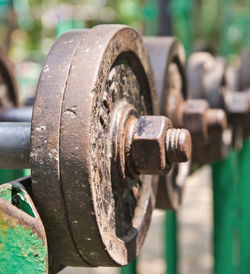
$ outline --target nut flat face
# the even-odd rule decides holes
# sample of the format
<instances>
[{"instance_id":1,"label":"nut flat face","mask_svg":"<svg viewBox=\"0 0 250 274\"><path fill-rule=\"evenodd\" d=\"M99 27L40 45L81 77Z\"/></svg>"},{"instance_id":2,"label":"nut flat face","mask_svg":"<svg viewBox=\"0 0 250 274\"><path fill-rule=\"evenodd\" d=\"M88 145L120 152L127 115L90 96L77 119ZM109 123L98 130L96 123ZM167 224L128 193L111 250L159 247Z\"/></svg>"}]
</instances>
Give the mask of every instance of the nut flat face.
<instances>
[{"instance_id":1,"label":"nut flat face","mask_svg":"<svg viewBox=\"0 0 250 274\"><path fill-rule=\"evenodd\" d=\"M183 110L183 125L184 127L189 129L192 134L193 142L196 138L196 141L202 142L206 139L208 134L207 129L207 121L206 112L209 108L209 104L204 100L195 99L190 99L186 101L185 106Z\"/></svg>"},{"instance_id":2,"label":"nut flat face","mask_svg":"<svg viewBox=\"0 0 250 274\"><path fill-rule=\"evenodd\" d=\"M124 265L130 262L138 255L146 235L155 201L155 187L152 183L152 176L128 176L124 165L123 154L118 151L127 149L116 137L124 134L119 125L126 125L130 118L142 115L158 114L156 91L152 71L146 50L138 33L128 27L119 25L98 26L85 32L70 33L59 43L68 47L64 54L72 52L65 67L57 63L53 68L69 68L62 78L53 88L61 89L56 99L50 98L55 104L56 123L49 135L43 135L50 126L51 118L41 119L38 114L41 113L43 100L49 91L39 86L40 97L37 95L35 105L35 115L32 122L32 155L34 182L37 196L45 180L49 181L50 189L55 187L53 193L63 207L56 212L51 212L50 216L55 218L53 229L58 228L62 234L63 239L57 238L58 231L52 231L51 235L58 240L59 244L67 239L64 248L68 245L73 249L62 249L65 257L59 259L67 264L101 266L112 266ZM54 167L54 180L39 171L43 162L48 160ZM41 144L41 140L49 142L45 147L47 154L43 154L43 158L37 158ZM49 207L39 203L45 217L49 210L55 208L53 204L58 202L54 200ZM46 76L48 68L45 64L41 78ZM62 231L61 226L65 225L66 216L67 231ZM61 209L65 209L60 213L63 218L58 218L57 214ZM58 56L62 54L57 50L53 53Z\"/></svg>"},{"instance_id":3,"label":"nut flat face","mask_svg":"<svg viewBox=\"0 0 250 274\"><path fill-rule=\"evenodd\" d=\"M187 90L185 74L185 54L184 49L180 43L174 37L144 37L144 41L149 51L156 77L157 91L160 104L160 114L168 117L173 123L173 127L181 127L183 123L181 113L176 109L179 109L187 96ZM169 175L165 176L161 175L159 178L159 182L156 206L157 208L170 210L177 209L180 205L182 198L182 193L184 186L185 179L189 172L183 173L182 172L180 166L186 166L188 171L189 171L189 164L185 163L180 164L174 164L174 168L175 172L170 171ZM182 182L178 187L177 183L177 178L180 173L184 174ZM174 141L177 131L175 129L171 134L169 133L167 137ZM175 153L169 153L168 157L175 158Z\"/></svg>"},{"instance_id":4,"label":"nut flat face","mask_svg":"<svg viewBox=\"0 0 250 274\"><path fill-rule=\"evenodd\" d=\"M134 159L136 166L139 172L143 174L159 174L166 173L171 167L171 163L168 161L166 153L166 142L165 138L167 130L172 127L170 120L163 116L142 116L138 119L135 130L132 147L133 151Z\"/></svg>"}]
</instances>

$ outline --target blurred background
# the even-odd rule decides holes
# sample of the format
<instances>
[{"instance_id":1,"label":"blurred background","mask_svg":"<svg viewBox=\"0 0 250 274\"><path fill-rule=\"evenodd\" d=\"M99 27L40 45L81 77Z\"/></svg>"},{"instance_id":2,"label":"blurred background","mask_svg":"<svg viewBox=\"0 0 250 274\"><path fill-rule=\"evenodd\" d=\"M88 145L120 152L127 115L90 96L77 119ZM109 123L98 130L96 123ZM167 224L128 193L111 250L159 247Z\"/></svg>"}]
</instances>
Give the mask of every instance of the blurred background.
<instances>
[{"instance_id":1,"label":"blurred background","mask_svg":"<svg viewBox=\"0 0 250 274\"><path fill-rule=\"evenodd\" d=\"M228 62L235 65L239 64L239 52L250 45L250 0L70 0L0 0L0 47L6 51L13 62L20 90L20 98L23 103L34 95L37 82L43 62L50 48L58 36L68 30L75 28L89 28L98 24L112 24L116 23L129 25L144 35L176 35L185 46L187 57L192 51L204 49L214 54L220 54L227 58ZM171 263L175 264L178 256L181 274L191 274L211 273L213 268L213 246L212 242L213 210L211 179L209 167L205 167L189 177L184 203L177 215L168 212L167 219L165 213L159 211L155 211L151 228L138 263L139 273L164 273ZM99 269L98 270L67 268L61 273L119 273L119 269ZM162 241L166 225L173 241L168 244L168 248L179 249L169 253L167 265L164 251L167 245ZM176 218L179 222L177 235L175 223ZM176 246L175 237L179 237L179 244ZM172 225L174 231L170 231ZM226 271L222 273L234 273Z\"/></svg>"},{"instance_id":2,"label":"blurred background","mask_svg":"<svg viewBox=\"0 0 250 274\"><path fill-rule=\"evenodd\" d=\"M56 37L68 30L74 28L89 28L97 24L110 24L115 23L126 24L146 35L176 35L183 42L188 55L193 49L206 49L214 53L219 53L227 56L230 62L237 62L237 55L243 47L249 46L250 36L250 0L74 0L70 1L62 0L0 0L0 35L1 47L4 47L15 64L21 90L21 98L23 99L33 92L40 70L41 65Z\"/></svg>"}]
</instances>

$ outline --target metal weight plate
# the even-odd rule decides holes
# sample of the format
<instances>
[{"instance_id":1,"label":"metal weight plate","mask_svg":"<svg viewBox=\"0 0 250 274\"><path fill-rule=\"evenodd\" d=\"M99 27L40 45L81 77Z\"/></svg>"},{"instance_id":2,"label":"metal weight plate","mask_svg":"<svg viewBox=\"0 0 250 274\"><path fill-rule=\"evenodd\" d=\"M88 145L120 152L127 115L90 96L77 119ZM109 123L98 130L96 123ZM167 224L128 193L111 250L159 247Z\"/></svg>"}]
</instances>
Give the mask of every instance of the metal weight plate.
<instances>
[{"instance_id":1,"label":"metal weight plate","mask_svg":"<svg viewBox=\"0 0 250 274\"><path fill-rule=\"evenodd\" d=\"M144 37L144 41L149 51L156 77L156 82L161 115L167 116L173 123L174 127L178 127L178 119L177 106L183 102L187 96L185 72L185 55L184 50L180 43L175 38L169 37ZM186 178L189 172L190 163L182 163L180 164L175 164L171 172L166 176L160 176L159 179L158 192L157 196L156 207L161 209L174 210L178 208L182 199L182 194Z\"/></svg>"},{"instance_id":2,"label":"metal weight plate","mask_svg":"<svg viewBox=\"0 0 250 274\"><path fill-rule=\"evenodd\" d=\"M61 36L51 50L43 67L38 86L34 106L31 136L32 151L31 155L34 198L47 230L49 247L60 262L66 265L112 266L125 265L132 261L139 253L148 229L155 200L156 185L152 184L152 176L137 176L124 162L126 146L122 141L125 134L127 121L133 116L149 114L158 114L156 89L147 51L139 34L129 27L118 25L103 25L84 31L72 31Z\"/></svg>"},{"instance_id":3,"label":"metal weight plate","mask_svg":"<svg viewBox=\"0 0 250 274\"><path fill-rule=\"evenodd\" d=\"M18 106L18 88L15 76L14 75L13 67L11 62L8 58L6 52L0 48L0 109L4 109L11 108L17 106Z\"/></svg>"},{"instance_id":4,"label":"metal weight plate","mask_svg":"<svg viewBox=\"0 0 250 274\"><path fill-rule=\"evenodd\" d=\"M221 57L215 57L211 54L207 52L194 52L189 58L187 65L188 86L189 96L195 99L205 99L211 108L217 108L224 109L224 98L223 91L225 90L227 65L225 59ZM224 159L227 155L228 147L223 137L224 133L217 127L209 125L208 130L208 139L201 143L197 142L193 148L193 155L192 159L194 163L198 163L200 165L209 164L215 161ZM226 133L231 134L230 129Z\"/></svg>"},{"instance_id":5,"label":"metal weight plate","mask_svg":"<svg viewBox=\"0 0 250 274\"><path fill-rule=\"evenodd\" d=\"M196 52L189 56L187 66L188 90L190 98L199 99L206 99L209 103L212 108L219 108L223 107L223 97L222 90L225 85L226 69L227 68L225 59L221 57L215 57L211 54L207 52Z\"/></svg>"}]
</instances>

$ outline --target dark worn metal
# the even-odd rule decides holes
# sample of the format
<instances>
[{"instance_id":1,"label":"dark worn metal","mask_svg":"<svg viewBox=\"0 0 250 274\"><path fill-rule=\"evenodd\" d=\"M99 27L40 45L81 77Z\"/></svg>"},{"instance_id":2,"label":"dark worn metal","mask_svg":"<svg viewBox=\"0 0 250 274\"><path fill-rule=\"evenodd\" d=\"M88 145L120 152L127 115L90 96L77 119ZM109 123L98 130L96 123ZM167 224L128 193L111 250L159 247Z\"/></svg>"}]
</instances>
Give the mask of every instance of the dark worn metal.
<instances>
[{"instance_id":1,"label":"dark worn metal","mask_svg":"<svg viewBox=\"0 0 250 274\"><path fill-rule=\"evenodd\" d=\"M241 148L243 137L248 137L250 134L249 124L250 112L249 97L246 91L236 91L246 85L247 81L244 71L246 71L248 57L246 51L244 60L242 57L242 65L239 70L237 69L228 68L222 58L216 58L207 53L195 53L191 55L188 66L189 86L192 97L198 97L206 99L212 107L217 107L222 108L226 112L231 130L232 134L231 143L232 147L239 150ZM225 145L222 145L222 150L225 150Z\"/></svg>"},{"instance_id":2,"label":"dark worn metal","mask_svg":"<svg viewBox=\"0 0 250 274\"><path fill-rule=\"evenodd\" d=\"M182 126L189 129L192 136L193 148L193 161L200 164L209 163L215 160L219 160L224 155L223 144L223 133L226 128L227 124L227 120L226 115L224 111L220 109L210 109L207 101L200 99L190 99L183 103L180 111L182 114L181 119L183 122ZM205 151L209 149L209 153L201 153L201 151ZM219 143L219 146L213 142L217 139L216 143Z\"/></svg>"},{"instance_id":3,"label":"dark worn metal","mask_svg":"<svg viewBox=\"0 0 250 274\"><path fill-rule=\"evenodd\" d=\"M31 148L32 182L33 195L35 203L44 222L47 236L49 249L58 261L66 265L81 265L90 266L87 262L83 260L81 256L76 248L69 228L68 219L61 181L59 157L59 152L60 122L64 92L71 66L72 60L81 42L82 32L75 31L64 34L60 37L50 51L43 67L38 84L34 106L31 134Z\"/></svg>"},{"instance_id":4,"label":"dark worn metal","mask_svg":"<svg viewBox=\"0 0 250 274\"><path fill-rule=\"evenodd\" d=\"M179 162L185 162L189 160L191 155L191 137L188 131L183 129L173 129L170 120L163 116L141 116L136 122L132 143L133 158L137 171L142 174L167 174L171 167L172 163Z\"/></svg>"},{"instance_id":5,"label":"dark worn metal","mask_svg":"<svg viewBox=\"0 0 250 274\"><path fill-rule=\"evenodd\" d=\"M184 163L174 164L173 167L170 171L166 176L161 175L159 179L159 183L156 202L156 208L163 209L173 210L177 210L182 202L183 191L185 186L185 182L190 171L190 166L191 162L190 161L186 163Z\"/></svg>"},{"instance_id":6,"label":"dark worn metal","mask_svg":"<svg viewBox=\"0 0 250 274\"><path fill-rule=\"evenodd\" d=\"M25 107L14 108L4 109L0 109L0 121L3 122L31 122L33 106L27 106Z\"/></svg>"},{"instance_id":7,"label":"dark worn metal","mask_svg":"<svg viewBox=\"0 0 250 274\"><path fill-rule=\"evenodd\" d=\"M0 48L0 109L11 108L19 105L18 96L18 88L14 73L13 66L10 60L8 59L7 54L4 50Z\"/></svg>"},{"instance_id":8,"label":"dark worn metal","mask_svg":"<svg viewBox=\"0 0 250 274\"><path fill-rule=\"evenodd\" d=\"M250 94L247 90L245 91L238 91L224 90L224 102L226 113L227 111L228 118L232 127L233 134L232 139L233 143L233 147L237 149L241 149L242 145L242 141L243 137L249 137L250 133L249 118L250 120L250 105L249 94Z\"/></svg>"},{"instance_id":9,"label":"dark worn metal","mask_svg":"<svg viewBox=\"0 0 250 274\"><path fill-rule=\"evenodd\" d=\"M193 141L194 142L198 142L202 143L206 142L208 135L207 120L207 116L206 114L209 107L208 103L204 100L194 99L190 99L185 102L181 106L180 110L182 113L181 118L182 116L181 121L183 122L183 126L189 129L192 135Z\"/></svg>"},{"instance_id":10,"label":"dark worn metal","mask_svg":"<svg viewBox=\"0 0 250 274\"><path fill-rule=\"evenodd\" d=\"M50 248L57 259L64 264L71 265L97 266L104 265L124 265L132 261L139 253L148 229L155 200L156 184L152 184L152 176L134 174L129 167L130 161L125 160L131 158L126 144L131 140L131 133L127 127L130 118L146 115L159 114L153 75L146 49L139 34L129 27L118 25L99 26L87 31L70 32L62 36L52 48L44 65L38 86L34 107L31 136L32 177L34 198L45 224Z\"/></svg>"},{"instance_id":11,"label":"dark worn metal","mask_svg":"<svg viewBox=\"0 0 250 274\"><path fill-rule=\"evenodd\" d=\"M204 99L208 101L210 107L215 108L221 108L223 104L223 96L222 89L225 85L226 62L223 58L219 57L213 57L210 53L206 52L197 52L190 55L187 65L188 88L191 98L198 99Z\"/></svg>"},{"instance_id":12,"label":"dark worn metal","mask_svg":"<svg viewBox=\"0 0 250 274\"><path fill-rule=\"evenodd\" d=\"M21 123L23 122L14 123L0 122L0 152L1 150L0 159L0 168L6 168L17 169L30 168L30 133L31 123Z\"/></svg>"},{"instance_id":13,"label":"dark worn metal","mask_svg":"<svg viewBox=\"0 0 250 274\"><path fill-rule=\"evenodd\" d=\"M214 58L211 54L204 52L199 52L191 55L188 62L187 71L190 96L193 98L198 98L205 99L213 109L209 109L206 111L207 129L208 137L203 144L197 143L197 147L193 152L193 160L199 164L210 163L216 160L223 159L227 155L228 145L223 138L224 132L227 126L227 113L225 112L224 101L224 91L226 84L226 61L222 58Z\"/></svg>"},{"instance_id":14,"label":"dark worn metal","mask_svg":"<svg viewBox=\"0 0 250 274\"><path fill-rule=\"evenodd\" d=\"M193 152L193 158L196 163L202 164L211 163L216 160L220 160L225 158L227 154L227 147L225 142L223 136L227 127L227 119L226 115L224 111L219 109L209 109L207 112L207 116L209 116L207 120L208 138L206 143L201 144L197 144L197 148Z\"/></svg>"},{"instance_id":15,"label":"dark worn metal","mask_svg":"<svg viewBox=\"0 0 250 274\"><path fill-rule=\"evenodd\" d=\"M160 113L170 119L175 127L181 127L178 123L180 120L179 113L177 110L187 96L187 90L185 72L185 54L184 49L180 43L175 38L169 37L144 37L144 41L149 51L149 52L156 77L156 81L158 96L160 104ZM167 176L160 176L159 179L158 191L156 205L157 208L173 210L178 208L181 202L184 183L189 171L189 163L173 164L173 171ZM180 184L177 178L181 178L181 183Z\"/></svg>"},{"instance_id":16,"label":"dark worn metal","mask_svg":"<svg viewBox=\"0 0 250 274\"><path fill-rule=\"evenodd\" d=\"M4 264L4 259L13 258L17 252L18 261L24 265L15 265L13 261L9 261L12 270L18 271L19 267L20 267L32 272L35 268L42 273L48 273L48 255L46 235L41 219L28 193L22 184L29 184L31 178L30 177L25 177L9 183L4 184L0 186L0 192L1 196L0 201L0 214L1 220L0 224L1 238L3 240L2 244L3 258L3 264L1 268L4 272L7 271L5 262ZM20 237L25 237L21 241L25 241L25 245L22 246L22 253L20 250ZM12 252L9 255L8 252ZM8 248L8 250L4 249Z\"/></svg>"},{"instance_id":17,"label":"dark worn metal","mask_svg":"<svg viewBox=\"0 0 250 274\"><path fill-rule=\"evenodd\" d=\"M132 144L133 156L136 168L140 173L147 174L164 174L171 169L171 163L168 161L166 153L166 142L165 142L167 130L172 127L171 123L169 119L163 116L141 116L136 123Z\"/></svg>"}]
</instances>

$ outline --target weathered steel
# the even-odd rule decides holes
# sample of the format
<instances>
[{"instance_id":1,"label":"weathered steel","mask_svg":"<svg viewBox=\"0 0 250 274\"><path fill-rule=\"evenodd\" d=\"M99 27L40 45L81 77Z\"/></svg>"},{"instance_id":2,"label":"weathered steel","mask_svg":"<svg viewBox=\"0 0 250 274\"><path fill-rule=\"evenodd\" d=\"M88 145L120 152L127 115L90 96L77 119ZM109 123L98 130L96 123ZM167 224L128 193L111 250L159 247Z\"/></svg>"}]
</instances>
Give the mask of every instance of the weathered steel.
<instances>
[{"instance_id":1,"label":"weathered steel","mask_svg":"<svg viewBox=\"0 0 250 274\"><path fill-rule=\"evenodd\" d=\"M226 155L226 147L223 140L223 133L227 126L227 120L226 113L221 109L210 109L208 104L206 100L200 99L189 99L184 103L182 107L183 115L183 126L188 128L192 134L193 148L192 162L202 164L210 163L216 160L223 159Z\"/></svg>"},{"instance_id":2,"label":"weathered steel","mask_svg":"<svg viewBox=\"0 0 250 274\"><path fill-rule=\"evenodd\" d=\"M159 181L159 185L157 194L156 207L160 209L174 210L178 209L182 202L183 196L182 198L183 191L188 174L189 176L191 162L190 161L186 163L175 164L168 174L165 176L160 176Z\"/></svg>"},{"instance_id":3,"label":"weathered steel","mask_svg":"<svg viewBox=\"0 0 250 274\"><path fill-rule=\"evenodd\" d=\"M185 72L185 53L181 44L175 38L167 37L144 37L144 41L149 51L149 52L156 77L156 82L161 114L167 116L172 121L174 126L178 128L179 114L176 110L182 102L183 102L187 95ZM167 176L159 176L159 182L156 207L164 209L177 209L181 203L182 197L182 191L184 187L184 183L189 170L189 163L184 163L180 164L174 164L173 171Z\"/></svg>"},{"instance_id":4,"label":"weathered steel","mask_svg":"<svg viewBox=\"0 0 250 274\"><path fill-rule=\"evenodd\" d=\"M29 142L30 128L29 123L0 123L0 134L3 152L12 152L3 154L6 163L0 163L0 167L29 167L29 154L31 159L33 196L45 224L50 251L57 261L65 265L99 266L104 265L125 265L132 261L138 254L146 236L155 202L157 179L147 174L166 174L173 163L189 160L191 153L191 136L187 130L170 128L171 122L163 116L151 116L159 113L154 76L146 49L139 34L127 26L114 25L96 27L90 30L80 31L72 31L62 36L53 46L43 67L39 81L34 106L31 131L31 147ZM16 114L16 108L8 111L14 117L23 120ZM157 157L161 157L160 167L152 165L158 164ZM149 142L145 150L144 142ZM91 63L90 68L85 66ZM8 139L6 135L13 137Z\"/></svg>"},{"instance_id":5,"label":"weathered steel","mask_svg":"<svg viewBox=\"0 0 250 274\"><path fill-rule=\"evenodd\" d=\"M213 108L216 107L222 108L226 112L231 130L231 134L232 136L230 145L235 149L240 150L242 146L242 141L244 137L250 137L250 131L249 121L250 117L250 98L249 93L247 90L247 83L248 81L246 72L249 65L248 54L246 50L242 55L241 65L239 69L237 68L228 67L224 59L222 58L215 58L210 54L204 52L192 54L189 60L188 65L189 87L192 98L197 98L197 97L206 99ZM226 146L221 140L221 147L225 152Z\"/></svg>"},{"instance_id":6,"label":"weathered steel","mask_svg":"<svg viewBox=\"0 0 250 274\"><path fill-rule=\"evenodd\" d=\"M196 98L205 99L212 108L206 111L208 137L203 144L197 144L197 148L193 152L193 160L199 164L210 163L216 160L220 160L225 158L228 152L228 147L229 143L225 141L224 137L227 126L227 118L228 114L225 108L225 98L226 74L227 68L225 60L222 58L214 58L211 54L204 52L199 52L191 55L188 61L187 71L189 88L190 98ZM231 136L230 130L227 130L229 134Z\"/></svg>"},{"instance_id":7,"label":"weathered steel","mask_svg":"<svg viewBox=\"0 0 250 274\"><path fill-rule=\"evenodd\" d=\"M226 75L226 62L224 58L218 57L213 57L210 53L206 52L198 52L190 55L187 65L187 72L188 86L189 92L191 97L195 99L206 99L212 108L221 108L223 104L223 90L222 88L226 85L225 81Z\"/></svg>"},{"instance_id":8,"label":"weathered steel","mask_svg":"<svg viewBox=\"0 0 250 274\"><path fill-rule=\"evenodd\" d=\"M0 159L0 168L22 169L26 168L30 168L30 135L31 123L21 123L23 122L14 123L0 122L0 152L1 150Z\"/></svg>"},{"instance_id":9,"label":"weathered steel","mask_svg":"<svg viewBox=\"0 0 250 274\"><path fill-rule=\"evenodd\" d=\"M52 48L44 65L38 86L34 107L31 136L32 152L31 151L33 190L34 198L45 224L50 249L59 261L68 265L124 265L130 262L138 255L146 235L155 201L156 184L152 184L152 176L131 176L124 164L124 155L119 153L119 149L124 149L119 137L126 132L120 124L126 125L130 116L159 114L155 85L149 59L141 38L134 30L125 26L108 25L96 27L90 30L69 32L61 37ZM120 112L121 104L126 105L125 112ZM132 105L132 110L126 111Z\"/></svg>"},{"instance_id":10,"label":"weathered steel","mask_svg":"<svg viewBox=\"0 0 250 274\"><path fill-rule=\"evenodd\" d=\"M185 162L189 160L191 156L191 137L189 132L184 129L175 129L171 128L172 125L170 120L163 116L141 116L136 123L132 143L133 157L136 168L141 174L167 174L173 163L180 162Z\"/></svg>"},{"instance_id":11,"label":"weathered steel","mask_svg":"<svg viewBox=\"0 0 250 274\"><path fill-rule=\"evenodd\" d=\"M49 248L56 259L66 265L81 265L90 266L83 259L76 248L69 228L68 219L65 202L63 196L63 191L61 183L59 159L59 152L60 122L64 92L71 66L72 60L81 42L83 32L75 31L62 35L56 42L50 51L43 67L38 84L34 105L34 109L31 133L31 142L32 148L31 152L32 166L32 179L33 197L39 212L44 222L48 241Z\"/></svg>"},{"instance_id":12,"label":"weathered steel","mask_svg":"<svg viewBox=\"0 0 250 274\"><path fill-rule=\"evenodd\" d=\"M31 179L27 177L0 186L0 234L1 258L0 273L18 273L20 270L24 273L48 273L48 253L46 235L42 222L30 197L24 187L18 182L25 182Z\"/></svg>"}]
</instances>

